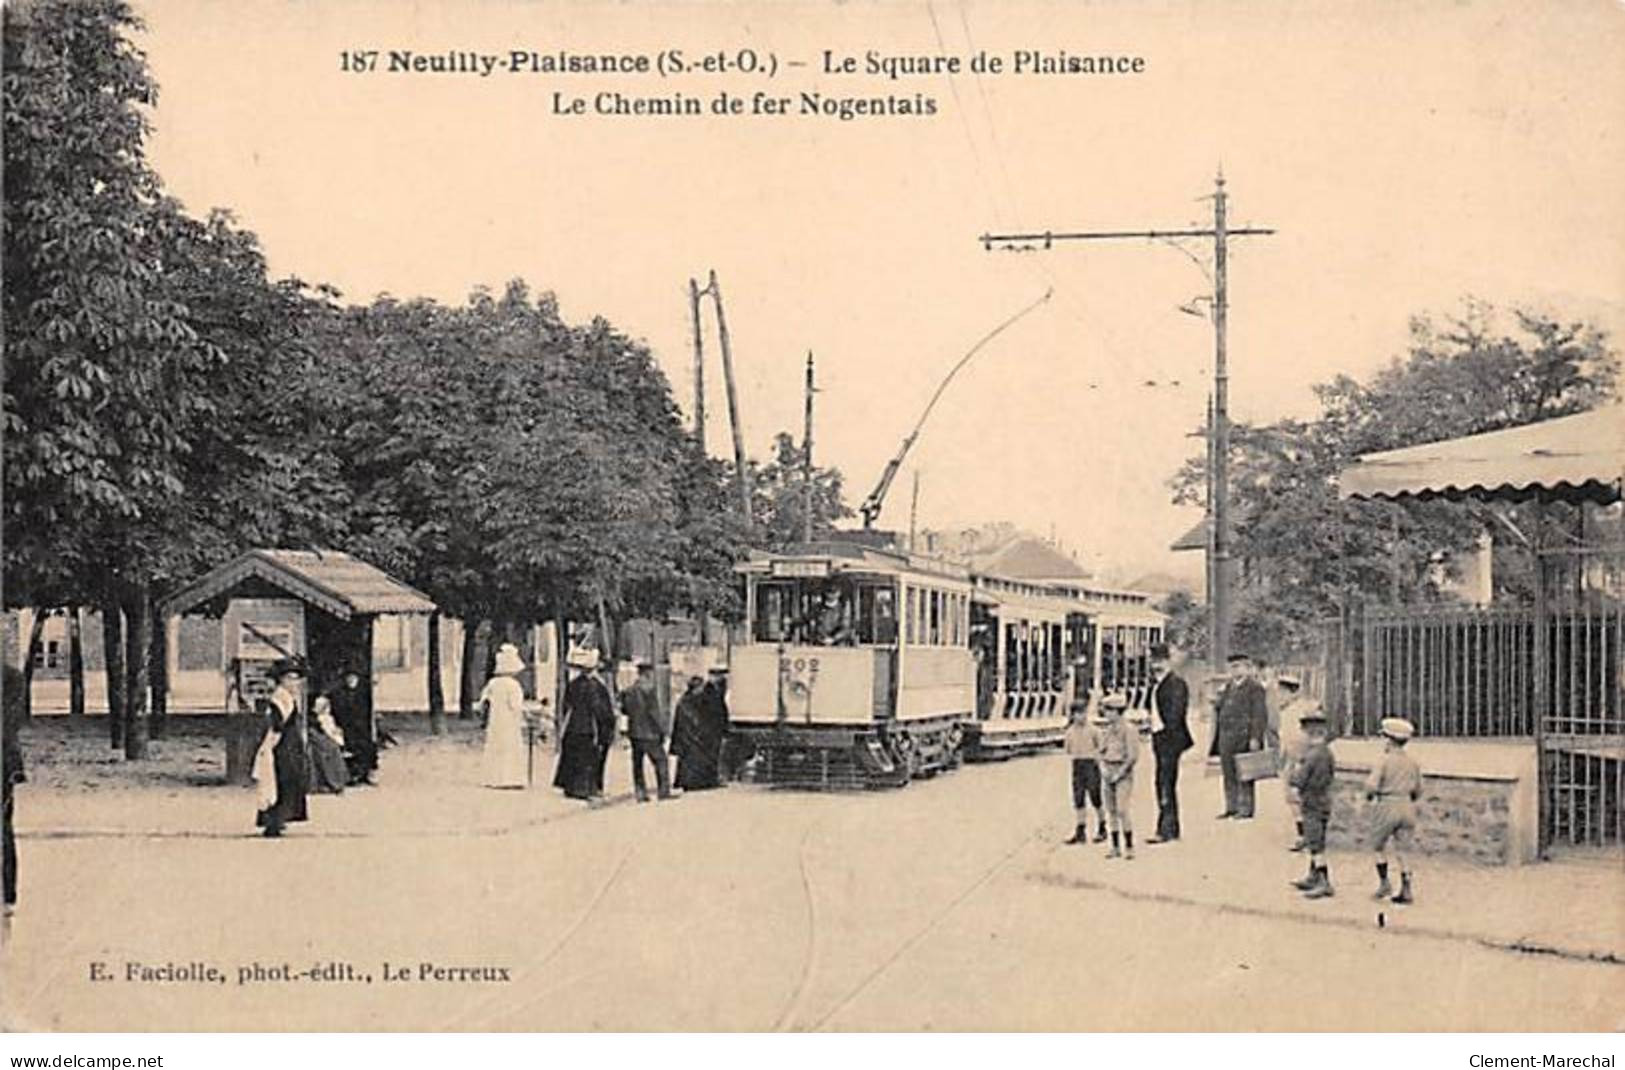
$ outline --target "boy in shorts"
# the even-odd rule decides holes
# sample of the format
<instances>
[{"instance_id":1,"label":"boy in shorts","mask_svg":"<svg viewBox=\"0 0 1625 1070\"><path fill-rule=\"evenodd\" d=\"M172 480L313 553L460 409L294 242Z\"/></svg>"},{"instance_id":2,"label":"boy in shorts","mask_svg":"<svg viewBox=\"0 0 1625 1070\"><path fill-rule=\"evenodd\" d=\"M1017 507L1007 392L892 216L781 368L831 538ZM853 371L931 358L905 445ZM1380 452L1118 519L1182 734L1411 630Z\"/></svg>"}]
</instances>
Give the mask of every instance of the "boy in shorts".
<instances>
[{"instance_id":1,"label":"boy in shorts","mask_svg":"<svg viewBox=\"0 0 1625 1070\"><path fill-rule=\"evenodd\" d=\"M1383 757L1369 777L1366 786L1366 799L1374 805L1371 822L1371 833L1379 884L1372 898L1388 899L1397 904L1414 903L1412 876L1406 856L1416 825L1416 803L1420 794L1422 778L1419 766L1403 749L1415 733L1414 726L1405 719L1389 718L1381 721L1381 732L1386 741ZM1394 894L1389 879L1388 847L1391 843L1400 868L1401 884L1398 894Z\"/></svg>"},{"instance_id":2,"label":"boy in shorts","mask_svg":"<svg viewBox=\"0 0 1625 1070\"><path fill-rule=\"evenodd\" d=\"M1110 825L1111 845L1107 857L1132 860L1134 856L1131 808L1134 768L1139 752L1139 731L1124 718L1128 699L1121 693L1113 693L1103 698L1101 704L1104 722L1099 731L1100 748L1099 761L1102 785L1102 795Z\"/></svg>"},{"instance_id":3,"label":"boy in shorts","mask_svg":"<svg viewBox=\"0 0 1625 1070\"><path fill-rule=\"evenodd\" d=\"M1090 722L1090 698L1086 696L1074 703L1071 711L1072 719L1065 736L1066 750L1071 759L1071 794L1075 815L1075 832L1064 844L1075 845L1088 843L1088 807L1092 804L1098 824L1095 841L1104 841L1107 835L1106 817L1102 804L1101 776L1098 762L1100 747L1098 727Z\"/></svg>"},{"instance_id":4,"label":"boy in shorts","mask_svg":"<svg viewBox=\"0 0 1625 1070\"><path fill-rule=\"evenodd\" d=\"M1331 812L1331 791L1335 774L1335 760L1327 741L1327 721L1320 709L1309 709L1298 718L1304 737L1303 749L1290 779L1298 793L1304 838L1310 857L1309 869L1305 876L1292 884L1309 899L1328 898L1334 894L1324 856L1327 826Z\"/></svg>"}]
</instances>

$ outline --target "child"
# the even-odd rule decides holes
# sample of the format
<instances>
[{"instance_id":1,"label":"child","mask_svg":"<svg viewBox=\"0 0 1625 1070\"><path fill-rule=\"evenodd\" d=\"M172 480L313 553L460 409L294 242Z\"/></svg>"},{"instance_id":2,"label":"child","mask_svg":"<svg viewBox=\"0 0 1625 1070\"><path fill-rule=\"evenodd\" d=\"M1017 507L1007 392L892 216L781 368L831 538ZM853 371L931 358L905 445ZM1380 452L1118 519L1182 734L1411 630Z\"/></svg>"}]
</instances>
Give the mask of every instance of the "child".
<instances>
[{"instance_id":1,"label":"child","mask_svg":"<svg viewBox=\"0 0 1625 1070\"><path fill-rule=\"evenodd\" d=\"M1416 826L1415 804L1420 794L1422 777L1418 764L1403 750L1416 731L1411 723L1401 718L1386 718L1381 723L1381 732L1386 741L1383 758L1372 772L1366 784L1367 801L1375 804L1371 827L1379 885L1373 897L1380 900L1390 898L1397 904L1414 903L1411 872L1405 854ZM1393 894L1388 874L1387 847L1391 840L1400 867L1401 885L1398 895Z\"/></svg>"},{"instance_id":2,"label":"child","mask_svg":"<svg viewBox=\"0 0 1625 1070\"><path fill-rule=\"evenodd\" d=\"M1100 730L1100 765L1105 809L1111 825L1111 847L1107 857L1133 859L1133 836L1130 809L1133 784L1133 771L1139 749L1138 731L1124 719L1124 711L1129 703L1123 694L1115 693L1103 698L1104 725ZM1120 837L1123 848L1119 852Z\"/></svg>"},{"instance_id":3,"label":"child","mask_svg":"<svg viewBox=\"0 0 1625 1070\"><path fill-rule=\"evenodd\" d=\"M1304 746L1303 734L1298 726L1298 719L1312 707L1312 701L1300 694L1301 679L1294 674L1283 674L1277 679L1284 703L1279 713L1278 741L1281 757L1280 777L1288 807L1293 816L1296 829L1296 840L1289 850L1300 853L1307 849L1301 807L1297 789L1293 785L1292 776L1301 759Z\"/></svg>"},{"instance_id":4,"label":"child","mask_svg":"<svg viewBox=\"0 0 1625 1070\"><path fill-rule=\"evenodd\" d=\"M1298 718L1305 737L1303 748L1292 774L1292 784L1298 792L1304 837L1310 856L1309 870L1303 878L1291 883L1309 899L1328 898L1334 894L1324 856L1327 826L1331 811L1331 793L1335 772L1335 761L1327 741L1327 721L1320 709L1310 709Z\"/></svg>"},{"instance_id":5,"label":"child","mask_svg":"<svg viewBox=\"0 0 1625 1070\"><path fill-rule=\"evenodd\" d=\"M1066 749L1072 760L1072 797L1076 820L1074 835L1064 842L1069 845L1086 844L1089 840L1087 833L1088 804L1093 804L1098 823L1095 842L1105 841L1107 833L1105 812L1102 808L1101 777L1098 761L1099 751L1099 729L1090 722L1090 700L1087 696L1074 704L1071 711L1071 721L1065 737Z\"/></svg>"}]
</instances>

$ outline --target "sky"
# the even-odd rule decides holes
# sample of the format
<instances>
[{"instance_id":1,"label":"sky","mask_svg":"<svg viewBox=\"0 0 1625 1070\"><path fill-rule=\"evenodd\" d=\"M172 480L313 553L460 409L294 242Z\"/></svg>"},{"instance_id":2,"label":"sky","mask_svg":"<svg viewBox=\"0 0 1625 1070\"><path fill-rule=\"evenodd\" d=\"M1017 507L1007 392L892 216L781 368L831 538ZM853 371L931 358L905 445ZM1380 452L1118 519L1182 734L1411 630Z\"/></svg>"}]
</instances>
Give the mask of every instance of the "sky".
<instances>
[{"instance_id":1,"label":"sky","mask_svg":"<svg viewBox=\"0 0 1625 1070\"><path fill-rule=\"evenodd\" d=\"M946 529L1002 519L1056 537L1088 567L1120 582L1153 570L1200 578L1201 556L1166 549L1201 513L1169 504L1168 477L1195 452L1213 370L1213 328L1178 308L1210 290L1211 243L1061 243L1048 250L985 252L977 236L1013 230L1148 229L1210 224L1215 173L1226 178L1231 224L1275 229L1229 247L1231 416L1252 422L1314 415L1312 385L1342 373L1364 378L1403 351L1410 317L1458 310L1464 297L1528 303L1625 329L1625 5L1612 2L1328 2L842 3L372 2L137 0L148 29L138 38L161 89L149 152L170 190L197 213L221 205L259 235L274 273L333 284L358 303L381 293L455 301L518 276L555 295L571 321L601 315L650 345L689 412L693 379L687 280L718 272L731 337L747 451L765 456L775 431L801 429L804 357L817 356L816 460L842 469L854 506L871 487L947 371L989 330L1048 291L1054 295L983 348L943 395L899 476L879 526L907 529L912 474L918 471L918 525ZM422 52L740 55L777 60L777 72L570 75L344 72L341 52ZM937 74L890 79L861 72L866 52L897 56L1142 55L1139 75ZM625 117L591 113L598 92L644 97L743 98L744 115ZM800 95L932 97L936 114L841 119L793 114ZM730 453L715 323L706 315L708 445L720 457ZM792 115L748 115L756 92L792 100ZM857 59L859 74L825 73L824 52ZM560 115L553 95L587 100L588 114Z\"/></svg>"}]
</instances>

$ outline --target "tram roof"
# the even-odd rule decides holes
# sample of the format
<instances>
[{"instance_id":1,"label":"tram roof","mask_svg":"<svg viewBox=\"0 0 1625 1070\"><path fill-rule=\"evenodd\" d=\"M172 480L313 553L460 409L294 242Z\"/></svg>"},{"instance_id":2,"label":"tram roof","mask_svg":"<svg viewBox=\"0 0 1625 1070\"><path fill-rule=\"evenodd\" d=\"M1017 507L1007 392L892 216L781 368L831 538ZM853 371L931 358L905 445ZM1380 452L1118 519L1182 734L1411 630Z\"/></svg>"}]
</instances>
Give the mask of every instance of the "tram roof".
<instances>
[{"instance_id":1,"label":"tram roof","mask_svg":"<svg viewBox=\"0 0 1625 1070\"><path fill-rule=\"evenodd\" d=\"M859 542L831 540L791 544L779 552L752 551L749 559L737 566L737 571L773 574L775 562L829 563L834 571L873 572L883 574L922 573L966 583L970 576L964 568L939 559Z\"/></svg>"}]
</instances>

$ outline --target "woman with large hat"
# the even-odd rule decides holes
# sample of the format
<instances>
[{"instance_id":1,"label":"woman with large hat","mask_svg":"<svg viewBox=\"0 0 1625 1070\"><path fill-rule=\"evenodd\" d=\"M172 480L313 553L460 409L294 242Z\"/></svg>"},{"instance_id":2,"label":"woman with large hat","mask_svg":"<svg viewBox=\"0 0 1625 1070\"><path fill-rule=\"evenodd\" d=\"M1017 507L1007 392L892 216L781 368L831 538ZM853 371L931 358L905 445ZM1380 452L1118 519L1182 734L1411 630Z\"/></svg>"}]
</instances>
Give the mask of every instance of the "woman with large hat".
<instances>
[{"instance_id":1,"label":"woman with large hat","mask_svg":"<svg viewBox=\"0 0 1625 1070\"><path fill-rule=\"evenodd\" d=\"M553 786L563 789L567 797L588 801L602 790L599 773L607 749L613 738L614 715L608 691L591 674L598 664L598 653L593 650L573 650L567 659L571 677L565 688L563 700L560 753Z\"/></svg>"},{"instance_id":2,"label":"woman with large hat","mask_svg":"<svg viewBox=\"0 0 1625 1070\"><path fill-rule=\"evenodd\" d=\"M257 782L259 809L255 823L267 838L281 837L285 824L307 820L307 793L309 789L310 772L306 740L306 718L297 693L306 672L301 659L285 658L273 663L270 674L275 686L270 696L260 701L256 709L266 722L266 732L254 762L254 775Z\"/></svg>"},{"instance_id":3,"label":"woman with large hat","mask_svg":"<svg viewBox=\"0 0 1625 1070\"><path fill-rule=\"evenodd\" d=\"M515 644L507 643L499 648L495 661L494 674L484 687L479 700L486 710L486 734L482 766L482 781L485 786L495 788L523 788L527 779L527 756L524 726L523 691L515 676L525 668Z\"/></svg>"}]
</instances>

